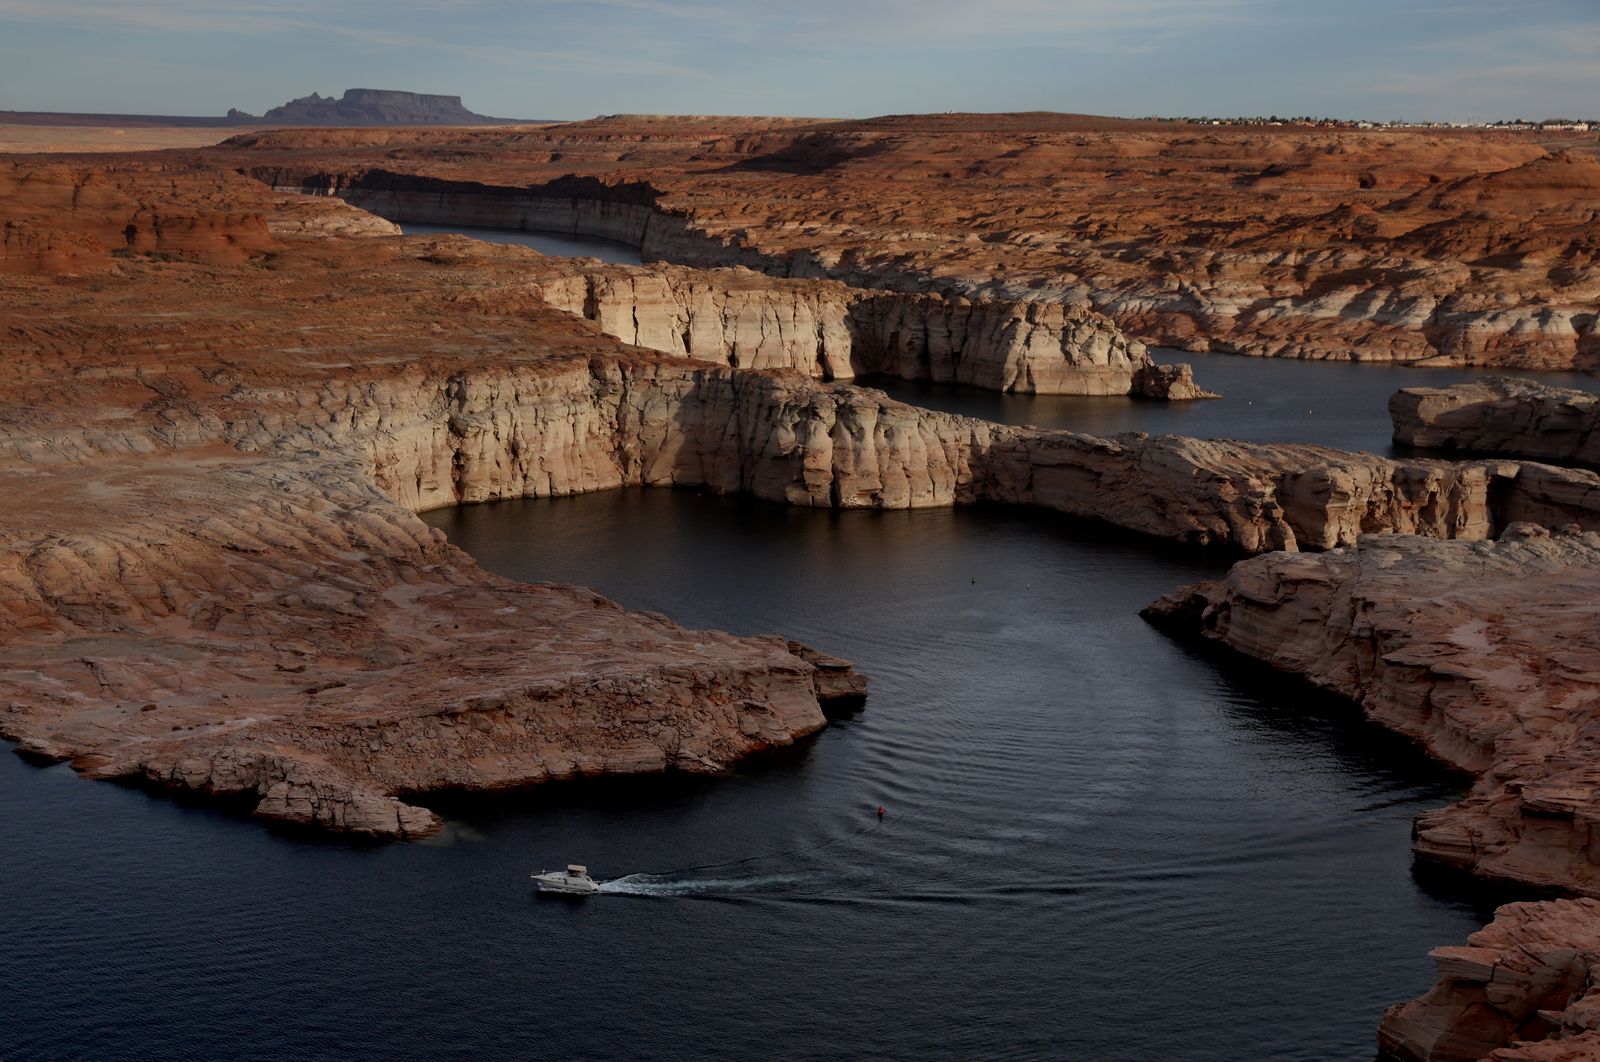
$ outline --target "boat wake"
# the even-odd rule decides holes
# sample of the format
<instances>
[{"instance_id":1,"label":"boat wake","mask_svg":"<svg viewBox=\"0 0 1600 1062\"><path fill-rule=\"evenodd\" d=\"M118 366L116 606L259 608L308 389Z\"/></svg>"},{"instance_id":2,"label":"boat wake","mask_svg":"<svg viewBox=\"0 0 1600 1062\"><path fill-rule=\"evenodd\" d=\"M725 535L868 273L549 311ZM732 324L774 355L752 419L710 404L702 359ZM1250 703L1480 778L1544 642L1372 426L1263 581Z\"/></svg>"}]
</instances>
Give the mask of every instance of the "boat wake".
<instances>
[{"instance_id":1,"label":"boat wake","mask_svg":"<svg viewBox=\"0 0 1600 1062\"><path fill-rule=\"evenodd\" d=\"M651 897L712 896L779 891L814 882L814 877L802 875L773 875L738 878L681 878L670 875L638 873L600 883L599 890L601 894Z\"/></svg>"}]
</instances>

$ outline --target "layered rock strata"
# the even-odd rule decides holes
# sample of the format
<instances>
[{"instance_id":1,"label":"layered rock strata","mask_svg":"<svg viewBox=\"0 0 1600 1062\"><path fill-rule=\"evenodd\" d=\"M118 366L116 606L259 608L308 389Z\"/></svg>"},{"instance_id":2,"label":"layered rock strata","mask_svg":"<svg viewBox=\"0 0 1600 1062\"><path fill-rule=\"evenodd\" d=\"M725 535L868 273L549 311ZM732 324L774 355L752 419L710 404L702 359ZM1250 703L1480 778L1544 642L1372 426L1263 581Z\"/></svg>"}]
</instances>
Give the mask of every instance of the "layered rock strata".
<instances>
[{"instance_id":1,"label":"layered rock strata","mask_svg":"<svg viewBox=\"0 0 1600 1062\"><path fill-rule=\"evenodd\" d=\"M866 388L821 383L798 371L737 369L626 347L540 298L539 255L471 242L385 238L325 201L315 227L290 222L301 209L247 181L213 221L230 253L214 256L212 242L141 249L81 243L92 269L7 275L4 395L12 412L0 432L0 469L16 497L51 497L50 507L15 506L0 525L8 613L0 731L36 754L72 760L86 770L250 800L261 814L340 829L411 836L434 823L405 796L438 788L513 785L592 771L714 768L821 726L820 698L860 696L853 677L775 642L678 631L561 590L519 587L489 578L426 531L407 511L463 502L569 494L628 485L696 486L812 506L901 508L992 501L1037 506L1160 536L1245 550L1334 547L1376 527L1475 540L1512 518L1594 522L1595 475L1511 462L1400 462L1327 450L1129 436L1114 440L1001 426L902 405ZM138 170L110 173L88 235L121 231L153 196L208 187L201 176ZM250 241L229 244L227 225L238 224Z\"/></svg>"},{"instance_id":2,"label":"layered rock strata","mask_svg":"<svg viewBox=\"0 0 1600 1062\"><path fill-rule=\"evenodd\" d=\"M1398 391L1388 402L1396 442L1407 446L1496 454L1600 466L1600 396L1582 391L1554 387L1533 381L1503 377L1493 377L1445 388L1409 388Z\"/></svg>"},{"instance_id":3,"label":"layered rock strata","mask_svg":"<svg viewBox=\"0 0 1600 1062\"><path fill-rule=\"evenodd\" d=\"M1469 937L1466 946L1437 947L1431 954L1437 966L1440 982L1424 996L1387 1012L1378 1035L1385 1056L1410 1062L1471 1062L1486 1058L1499 1062L1575 1062L1600 1056L1600 901L1587 899L1505 905L1490 925Z\"/></svg>"},{"instance_id":4,"label":"layered rock strata","mask_svg":"<svg viewBox=\"0 0 1600 1062\"><path fill-rule=\"evenodd\" d=\"M878 373L909 379L954 382L998 391L1072 395L1135 395L1170 400L1216 397L1196 386L1189 366L1156 366L1144 344L1129 339L1084 301L979 298L859 287L812 279L767 280L752 274L759 270L790 275L759 254L740 252L628 195L619 199L595 182L569 182L571 196L488 188L480 185L417 181L382 171L352 177L256 170L255 174L278 189L338 197L392 221L569 233L605 238L638 246L645 258L727 268L590 269L553 276L539 287L550 303L597 321L608 334L651 349L752 368L791 367L828 380ZM801 270L799 276L823 276L825 271Z\"/></svg>"},{"instance_id":5,"label":"layered rock strata","mask_svg":"<svg viewBox=\"0 0 1600 1062\"><path fill-rule=\"evenodd\" d=\"M1277 553L1239 563L1221 580L1184 588L1150 606L1146 614L1155 621L1246 655L1357 702L1371 720L1419 742L1431 755L1477 777L1470 795L1453 806L1418 817L1414 834L1417 857L1494 880L1600 896L1600 774L1594 761L1600 738L1600 535L1517 523L1492 542L1446 543L1418 536L1366 535L1352 546L1315 555Z\"/></svg>"},{"instance_id":6,"label":"layered rock strata","mask_svg":"<svg viewBox=\"0 0 1600 1062\"><path fill-rule=\"evenodd\" d=\"M1169 400L1215 397L1195 386L1189 365L1155 366L1143 344L1128 341L1104 318L1081 305L981 300L927 294L869 291L829 281L771 279L742 269L579 267L536 283L536 290L551 305L594 321L609 335L656 351L752 369L790 368L827 381L874 374L960 384L1006 392L1088 395L1134 394Z\"/></svg>"},{"instance_id":7,"label":"layered rock strata","mask_svg":"<svg viewBox=\"0 0 1600 1062\"><path fill-rule=\"evenodd\" d=\"M1238 563L1223 580L1183 588L1145 610L1153 621L1264 662L1357 702L1370 720L1415 740L1432 755L1476 777L1467 798L1417 818L1413 846L1418 858L1502 883L1600 897L1600 534L1517 524L1494 542L1450 543L1412 536L1369 535L1348 547L1316 555L1276 553ZM1389 1011L1379 1034L1386 1056L1416 1062L1590 1059L1600 1047L1597 1000L1600 905L1586 899L1508 905L1467 946L1435 949L1441 982L1424 997Z\"/></svg>"},{"instance_id":8,"label":"layered rock strata","mask_svg":"<svg viewBox=\"0 0 1600 1062\"><path fill-rule=\"evenodd\" d=\"M622 116L537 130L420 131L385 135L380 146L362 131L290 131L241 137L217 152L241 168L341 190L391 217L585 232L627 239L654 257L700 266L744 265L777 275L833 277L856 286L1033 301L1090 302L1132 337L1151 344L1269 356L1535 368L1593 368L1600 364L1593 214L1600 205L1600 168L1589 151L1550 151L1530 137L1502 133L1223 129L1055 115L933 115L780 126L746 119L684 120Z\"/></svg>"},{"instance_id":9,"label":"layered rock strata","mask_svg":"<svg viewBox=\"0 0 1600 1062\"><path fill-rule=\"evenodd\" d=\"M790 743L826 725L818 700L861 696L837 662L821 671L783 641L684 630L662 617L636 614L578 588L524 585L486 575L431 530L376 490L361 463L329 454L309 465L302 454L253 459L228 448L183 448L157 459L101 454L91 463L11 465L0 476L14 497L47 484L64 533L42 532L12 518L0 535L0 574L7 604L0 618L1 732L28 755L69 762L94 777L129 778L239 804L260 817L341 832L394 837L422 837L440 828L437 816L407 799L413 793L517 787L582 776L665 771L716 772L757 751Z\"/></svg>"},{"instance_id":10,"label":"layered rock strata","mask_svg":"<svg viewBox=\"0 0 1600 1062\"><path fill-rule=\"evenodd\" d=\"M0 733L27 755L64 760L97 777L132 778L238 804L265 818L341 832L418 837L441 825L412 795L445 789L490 789L593 774L720 770L757 751L788 744L825 726L824 703L859 703L866 685L847 663L784 640L687 631L660 617L629 613L586 590L519 584L487 575L395 501L458 498L450 441L473 437L467 394L491 394L515 376L531 382L550 358L589 373L589 358L630 359L614 342L533 300L491 262L489 306L477 271L396 255L402 240L373 240L393 226L339 204L266 195L258 183L205 174L16 167L1 175L6 233L25 237L0 284L4 304L0 480L17 503L0 515ZM467 380L474 368L496 383L475 392ZM567 489L593 489L579 468ZM36 254L30 232L51 234Z\"/></svg>"}]
</instances>

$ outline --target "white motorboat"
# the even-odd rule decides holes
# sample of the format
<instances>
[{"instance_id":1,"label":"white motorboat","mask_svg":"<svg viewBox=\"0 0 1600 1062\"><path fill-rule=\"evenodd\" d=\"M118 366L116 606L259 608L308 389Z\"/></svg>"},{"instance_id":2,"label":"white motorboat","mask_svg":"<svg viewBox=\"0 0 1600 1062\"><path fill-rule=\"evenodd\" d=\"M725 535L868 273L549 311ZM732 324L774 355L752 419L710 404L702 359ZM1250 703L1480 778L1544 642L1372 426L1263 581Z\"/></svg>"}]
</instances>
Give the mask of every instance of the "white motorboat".
<instances>
[{"instance_id":1,"label":"white motorboat","mask_svg":"<svg viewBox=\"0 0 1600 1062\"><path fill-rule=\"evenodd\" d=\"M539 891L569 895L584 896L599 893L599 886L588 874L586 866L573 864L566 867L565 871L541 871L531 875Z\"/></svg>"}]
</instances>

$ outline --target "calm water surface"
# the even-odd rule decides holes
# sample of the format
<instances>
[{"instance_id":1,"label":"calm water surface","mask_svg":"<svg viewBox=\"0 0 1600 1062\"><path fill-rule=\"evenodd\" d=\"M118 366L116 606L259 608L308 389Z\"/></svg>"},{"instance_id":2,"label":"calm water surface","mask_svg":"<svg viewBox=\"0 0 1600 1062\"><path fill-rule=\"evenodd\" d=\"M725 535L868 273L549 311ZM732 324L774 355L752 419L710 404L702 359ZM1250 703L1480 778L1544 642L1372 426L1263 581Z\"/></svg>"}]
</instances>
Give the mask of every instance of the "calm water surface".
<instances>
[{"instance_id":1,"label":"calm water surface","mask_svg":"<svg viewBox=\"0 0 1600 1062\"><path fill-rule=\"evenodd\" d=\"M1450 800L1460 785L1393 740L1266 678L1219 667L1146 627L1135 611L1163 591L1215 571L1202 558L1048 517L996 510L834 514L672 491L627 490L594 496L470 507L429 517L491 569L519 578L582 582L690 625L789 634L856 660L874 682L867 709L791 755L718 780L570 786L443 807L452 825L440 843L363 847L278 836L256 823L0 756L0 834L6 901L0 937L0 1057L498 1057L785 1058L1369 1059L1380 1011L1431 983L1430 946L1463 939L1488 913L1413 880L1407 844L1411 816ZM526 874L569 859L588 861L609 892L581 905L534 898Z\"/></svg>"},{"instance_id":2,"label":"calm water surface","mask_svg":"<svg viewBox=\"0 0 1600 1062\"><path fill-rule=\"evenodd\" d=\"M401 227L405 235L457 234L489 242L505 243L531 247L545 255L561 257L593 257L612 264L642 265L641 252L630 244L593 237L548 232L469 228L456 226L404 223Z\"/></svg>"},{"instance_id":3,"label":"calm water surface","mask_svg":"<svg viewBox=\"0 0 1600 1062\"><path fill-rule=\"evenodd\" d=\"M1166 403L1126 397L1105 398L1011 395L945 385L873 378L860 381L907 402L993 421L1108 435L1132 431L1272 443L1307 442L1386 455L1415 452L1392 447L1387 402L1395 391L1405 387L1444 386L1489 376L1481 370L1414 368L1381 364L1314 362L1154 349L1158 363L1187 362L1194 366L1196 383L1224 396L1217 400ZM1500 372L1564 387L1600 392L1600 378L1580 373Z\"/></svg>"}]
</instances>

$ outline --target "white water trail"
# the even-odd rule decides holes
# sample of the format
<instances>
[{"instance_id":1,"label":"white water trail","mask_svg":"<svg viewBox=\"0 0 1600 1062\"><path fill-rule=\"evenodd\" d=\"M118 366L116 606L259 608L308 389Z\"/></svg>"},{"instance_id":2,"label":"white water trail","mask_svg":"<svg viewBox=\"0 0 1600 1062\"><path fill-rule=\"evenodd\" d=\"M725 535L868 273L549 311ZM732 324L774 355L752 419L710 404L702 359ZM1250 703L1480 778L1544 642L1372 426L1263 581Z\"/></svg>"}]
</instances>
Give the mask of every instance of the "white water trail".
<instances>
[{"instance_id":1,"label":"white water trail","mask_svg":"<svg viewBox=\"0 0 1600 1062\"><path fill-rule=\"evenodd\" d=\"M707 879L677 878L667 875L641 873L628 875L598 884L601 894L654 897L697 896L713 896L754 892L775 891L809 883L817 880L814 876L801 875L771 875L736 878Z\"/></svg>"}]
</instances>

